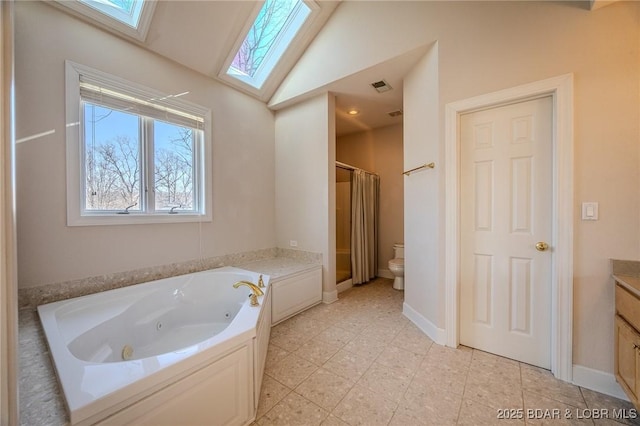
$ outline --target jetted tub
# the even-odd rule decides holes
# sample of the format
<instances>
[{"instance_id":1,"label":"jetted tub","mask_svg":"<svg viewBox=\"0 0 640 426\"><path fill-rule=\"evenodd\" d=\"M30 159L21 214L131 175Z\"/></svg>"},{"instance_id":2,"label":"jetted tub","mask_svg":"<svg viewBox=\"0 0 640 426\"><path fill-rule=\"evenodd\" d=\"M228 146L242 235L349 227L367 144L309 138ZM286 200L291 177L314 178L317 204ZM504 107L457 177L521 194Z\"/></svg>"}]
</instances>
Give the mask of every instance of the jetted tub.
<instances>
[{"instance_id":1,"label":"jetted tub","mask_svg":"<svg viewBox=\"0 0 640 426\"><path fill-rule=\"evenodd\" d=\"M248 286L233 288L234 283L244 280L258 284L259 274L231 267L212 270L169 278L39 306L38 310L59 379L64 393L72 424L198 424L233 425L247 424L255 417L271 322L271 310L268 277L264 276L265 295L258 298L260 307L250 306Z\"/></svg>"}]
</instances>

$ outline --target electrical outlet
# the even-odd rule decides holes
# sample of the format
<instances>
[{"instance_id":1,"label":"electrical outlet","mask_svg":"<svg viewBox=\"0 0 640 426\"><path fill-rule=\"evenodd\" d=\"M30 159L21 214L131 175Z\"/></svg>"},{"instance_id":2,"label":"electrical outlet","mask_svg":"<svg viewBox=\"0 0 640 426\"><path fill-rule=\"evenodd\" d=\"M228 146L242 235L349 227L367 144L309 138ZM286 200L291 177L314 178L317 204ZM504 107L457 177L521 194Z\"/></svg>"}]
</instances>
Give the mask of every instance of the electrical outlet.
<instances>
[{"instance_id":1,"label":"electrical outlet","mask_svg":"<svg viewBox=\"0 0 640 426\"><path fill-rule=\"evenodd\" d=\"M290 240L290 247L297 247L298 245L297 241L295 240Z\"/></svg>"}]
</instances>

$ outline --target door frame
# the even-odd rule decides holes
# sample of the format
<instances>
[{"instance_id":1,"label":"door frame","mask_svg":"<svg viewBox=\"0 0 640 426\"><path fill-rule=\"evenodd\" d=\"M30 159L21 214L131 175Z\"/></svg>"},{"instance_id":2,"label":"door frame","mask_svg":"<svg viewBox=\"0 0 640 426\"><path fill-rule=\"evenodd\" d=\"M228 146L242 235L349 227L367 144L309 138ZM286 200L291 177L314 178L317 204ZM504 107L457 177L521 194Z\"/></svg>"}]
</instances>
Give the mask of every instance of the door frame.
<instances>
[{"instance_id":1,"label":"door frame","mask_svg":"<svg viewBox=\"0 0 640 426\"><path fill-rule=\"evenodd\" d=\"M553 180L551 258L551 372L559 379L570 382L572 378L573 280L573 73L555 77L446 104L445 109L445 319L446 346L457 347L459 343L459 302L460 234L460 162L459 119L461 114L476 110L505 105L547 95L551 96L553 104L552 127Z\"/></svg>"}]
</instances>

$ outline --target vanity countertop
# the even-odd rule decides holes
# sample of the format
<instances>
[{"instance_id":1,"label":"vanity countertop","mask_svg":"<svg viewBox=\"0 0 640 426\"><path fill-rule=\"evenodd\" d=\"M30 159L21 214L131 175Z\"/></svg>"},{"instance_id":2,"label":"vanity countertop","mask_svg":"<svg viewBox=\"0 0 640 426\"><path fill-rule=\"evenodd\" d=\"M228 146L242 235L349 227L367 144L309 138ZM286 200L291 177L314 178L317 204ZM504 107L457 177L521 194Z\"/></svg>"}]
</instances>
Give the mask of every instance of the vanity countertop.
<instances>
[{"instance_id":1,"label":"vanity countertop","mask_svg":"<svg viewBox=\"0 0 640 426\"><path fill-rule=\"evenodd\" d=\"M640 298L640 277L624 275L620 275L614 274L613 277L616 282L619 283L628 290Z\"/></svg>"}]
</instances>

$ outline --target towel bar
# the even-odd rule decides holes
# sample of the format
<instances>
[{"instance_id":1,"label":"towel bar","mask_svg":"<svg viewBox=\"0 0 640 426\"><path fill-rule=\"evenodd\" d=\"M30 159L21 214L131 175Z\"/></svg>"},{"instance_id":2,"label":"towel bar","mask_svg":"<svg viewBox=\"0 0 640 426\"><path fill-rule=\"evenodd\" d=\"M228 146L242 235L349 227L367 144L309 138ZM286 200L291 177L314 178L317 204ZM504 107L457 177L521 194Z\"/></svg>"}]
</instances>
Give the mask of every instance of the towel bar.
<instances>
[{"instance_id":1,"label":"towel bar","mask_svg":"<svg viewBox=\"0 0 640 426\"><path fill-rule=\"evenodd\" d=\"M418 167L403 172L403 175L409 175L413 172L426 168L431 168L432 170L435 166L435 164L436 163L432 162L428 164L424 164Z\"/></svg>"}]
</instances>

